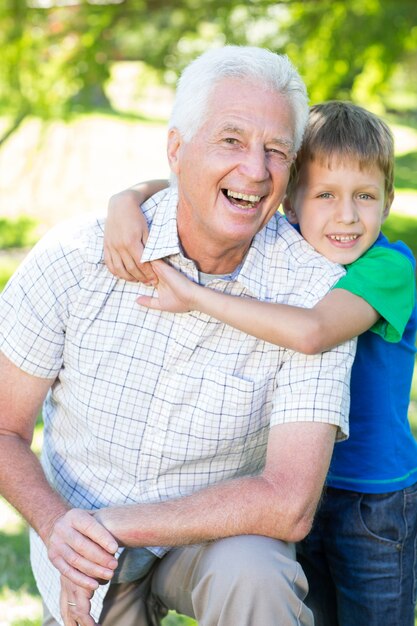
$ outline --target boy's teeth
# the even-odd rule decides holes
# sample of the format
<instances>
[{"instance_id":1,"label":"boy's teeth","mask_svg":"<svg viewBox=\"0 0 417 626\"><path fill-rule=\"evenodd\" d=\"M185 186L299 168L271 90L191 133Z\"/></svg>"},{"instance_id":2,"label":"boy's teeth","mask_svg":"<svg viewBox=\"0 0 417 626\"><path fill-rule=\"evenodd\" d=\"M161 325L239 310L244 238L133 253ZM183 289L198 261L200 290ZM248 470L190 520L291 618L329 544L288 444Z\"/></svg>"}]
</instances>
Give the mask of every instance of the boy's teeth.
<instances>
[{"instance_id":1,"label":"boy's teeth","mask_svg":"<svg viewBox=\"0 0 417 626\"><path fill-rule=\"evenodd\" d=\"M330 235L330 239L341 242L346 242L356 240L358 237L358 235Z\"/></svg>"},{"instance_id":2,"label":"boy's teeth","mask_svg":"<svg viewBox=\"0 0 417 626\"><path fill-rule=\"evenodd\" d=\"M255 202L259 202L261 199L261 197L257 195L249 195L238 192L230 191L232 190L227 190L227 196L232 198L244 200L245 201L254 203Z\"/></svg>"}]
</instances>

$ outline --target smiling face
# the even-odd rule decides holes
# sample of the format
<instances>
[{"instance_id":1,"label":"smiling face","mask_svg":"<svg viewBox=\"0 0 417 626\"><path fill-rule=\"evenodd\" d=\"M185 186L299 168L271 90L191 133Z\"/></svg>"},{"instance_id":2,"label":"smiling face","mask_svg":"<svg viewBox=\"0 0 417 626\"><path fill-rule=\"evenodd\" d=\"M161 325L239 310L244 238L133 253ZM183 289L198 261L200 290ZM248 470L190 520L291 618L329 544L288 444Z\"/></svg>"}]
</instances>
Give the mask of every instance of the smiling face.
<instances>
[{"instance_id":1,"label":"smiling face","mask_svg":"<svg viewBox=\"0 0 417 626\"><path fill-rule=\"evenodd\" d=\"M385 192L385 181L383 173L375 166L362 170L355 163L336 161L328 165L316 160L306 162L301 168L297 185L291 199L286 198L284 202L285 212L290 222L299 224L302 235L317 251L331 261L345 265L350 264L364 254L378 237L382 223L388 215L392 197L387 199Z\"/></svg>"},{"instance_id":2,"label":"smiling face","mask_svg":"<svg viewBox=\"0 0 417 626\"><path fill-rule=\"evenodd\" d=\"M283 197L288 181L290 166L293 159L294 115L285 97L262 87L259 83L236 79L221 80L214 88L208 103L208 114L200 128L188 143L184 142L176 129L172 129L169 134L168 153L171 168L177 177L179 194L178 217L178 231L186 255L195 260L203 271L217 273L234 269L243 258L254 236L268 221L276 211Z\"/></svg>"}]
</instances>

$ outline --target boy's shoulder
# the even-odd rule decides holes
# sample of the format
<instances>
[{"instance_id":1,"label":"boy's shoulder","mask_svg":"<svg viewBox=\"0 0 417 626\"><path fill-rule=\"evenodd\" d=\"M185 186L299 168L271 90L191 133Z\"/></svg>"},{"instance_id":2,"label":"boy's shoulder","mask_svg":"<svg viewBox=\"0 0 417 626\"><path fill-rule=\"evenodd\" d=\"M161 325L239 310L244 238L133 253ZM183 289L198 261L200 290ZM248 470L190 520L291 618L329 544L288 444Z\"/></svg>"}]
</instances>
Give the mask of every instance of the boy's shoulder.
<instances>
[{"instance_id":1,"label":"boy's shoulder","mask_svg":"<svg viewBox=\"0 0 417 626\"><path fill-rule=\"evenodd\" d=\"M381 232L379 236L373 245L368 252L376 248L380 248L391 251L400 253L408 259L409 259L415 269L416 265L416 260L412 251L407 244L400 240L392 242Z\"/></svg>"},{"instance_id":2,"label":"boy's shoulder","mask_svg":"<svg viewBox=\"0 0 417 626\"><path fill-rule=\"evenodd\" d=\"M336 288L342 288L362 298L367 302L379 313L380 317L371 330L388 342L395 343L400 341L415 308L416 297L415 280L415 261L411 250L402 242L391 243L384 235L380 235L373 246L354 262L346 266L347 274L336 284Z\"/></svg>"},{"instance_id":3,"label":"boy's shoulder","mask_svg":"<svg viewBox=\"0 0 417 626\"><path fill-rule=\"evenodd\" d=\"M390 242L385 235L381 233L375 243L361 256L352 263L346 266L347 273L344 281L350 281L355 277L368 286L374 282L381 289L387 286L390 282L394 282L398 288L401 284L403 288L414 284L414 278L416 263L413 253L409 247L402 241Z\"/></svg>"}]
</instances>

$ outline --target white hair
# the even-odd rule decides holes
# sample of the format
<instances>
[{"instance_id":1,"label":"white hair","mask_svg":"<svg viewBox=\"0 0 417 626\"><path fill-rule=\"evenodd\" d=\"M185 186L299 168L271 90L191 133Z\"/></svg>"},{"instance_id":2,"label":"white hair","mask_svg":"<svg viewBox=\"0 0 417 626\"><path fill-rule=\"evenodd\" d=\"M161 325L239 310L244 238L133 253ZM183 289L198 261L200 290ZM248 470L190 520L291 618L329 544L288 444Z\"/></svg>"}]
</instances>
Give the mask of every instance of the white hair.
<instances>
[{"instance_id":1,"label":"white hair","mask_svg":"<svg viewBox=\"0 0 417 626\"><path fill-rule=\"evenodd\" d=\"M298 150L301 143L308 116L308 99L305 85L297 71L286 55L279 55L266 49L249 46L229 46L208 51L197 58L186 67L178 82L175 100L168 128L177 128L185 142L189 142L204 122L208 114L208 102L213 89L219 81L227 78L249 79L286 97L293 110L295 118L294 149Z\"/></svg>"}]
</instances>

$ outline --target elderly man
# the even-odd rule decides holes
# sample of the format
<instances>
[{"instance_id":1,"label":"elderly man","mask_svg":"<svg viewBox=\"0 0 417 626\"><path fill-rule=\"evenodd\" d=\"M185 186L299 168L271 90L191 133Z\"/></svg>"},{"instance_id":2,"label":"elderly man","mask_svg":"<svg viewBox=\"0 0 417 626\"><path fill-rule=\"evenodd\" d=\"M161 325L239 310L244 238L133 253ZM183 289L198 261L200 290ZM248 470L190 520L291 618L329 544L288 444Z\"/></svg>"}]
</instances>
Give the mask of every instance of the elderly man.
<instances>
[{"instance_id":1,"label":"elderly man","mask_svg":"<svg viewBox=\"0 0 417 626\"><path fill-rule=\"evenodd\" d=\"M355 344L349 343L318 356L303 356L251 338L200 313L175 314L143 309L134 303L138 294L152 294L152 288L113 278L103 263L103 227L99 221L53 233L37 246L3 292L1 303L0 490L32 525L32 565L45 605L45 625L57 624L62 617L66 626L91 626L98 618L103 626L157 625L168 608L190 615L206 626L269 626L314 623L303 601L307 588L291 542L303 538L309 531L327 471L334 441L347 433L349 377ZM151 229L142 260L164 259L194 279L234 294L311 307L338 279L344 270L317 255L276 212L287 185L290 167L301 140L308 110L304 84L287 58L256 48L227 47L202 55L186 69L180 81L168 135L168 159L175 181L170 190L152 197L143 208ZM30 450L35 418L44 401L45 435L41 466Z\"/></svg>"}]
</instances>

